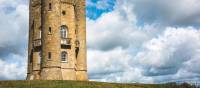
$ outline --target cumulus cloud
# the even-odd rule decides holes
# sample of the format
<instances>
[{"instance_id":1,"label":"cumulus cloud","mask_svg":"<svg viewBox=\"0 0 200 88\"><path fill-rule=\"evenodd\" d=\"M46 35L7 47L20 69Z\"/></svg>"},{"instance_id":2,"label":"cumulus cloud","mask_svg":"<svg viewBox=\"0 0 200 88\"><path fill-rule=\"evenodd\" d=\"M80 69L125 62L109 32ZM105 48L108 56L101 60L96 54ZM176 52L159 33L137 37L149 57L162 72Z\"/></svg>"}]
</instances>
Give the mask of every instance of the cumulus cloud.
<instances>
[{"instance_id":1,"label":"cumulus cloud","mask_svg":"<svg viewBox=\"0 0 200 88\"><path fill-rule=\"evenodd\" d=\"M124 71L125 69L123 68L129 69L127 65L128 65L127 63L130 58L130 56L125 53L126 52L121 49L121 48L117 48L113 50L108 52L96 51L89 51L88 57L94 59L88 60L89 70L89 74L92 79L102 79L102 75L108 75L117 74ZM117 59L119 58L124 58L122 59ZM117 64L118 65L113 65L113 64ZM125 63L122 63L123 62ZM96 69L97 68L99 69ZM100 69L102 70L99 70Z\"/></svg>"},{"instance_id":2,"label":"cumulus cloud","mask_svg":"<svg viewBox=\"0 0 200 88\"><path fill-rule=\"evenodd\" d=\"M151 23L156 23L167 26L169 25L172 26L195 26L199 27L200 19L199 14L200 16L200 4L199 0L130 0L130 3L134 3L135 7L134 11L137 16L139 22L140 21L142 23L153 24Z\"/></svg>"},{"instance_id":3,"label":"cumulus cloud","mask_svg":"<svg viewBox=\"0 0 200 88\"><path fill-rule=\"evenodd\" d=\"M136 25L136 20L137 22L135 15L133 11L133 5L129 4L128 1L117 1L116 4L114 11L107 13L103 14L101 17L96 20L87 19L87 38L89 50L88 51L88 64L89 78L92 80L106 81L117 82L151 82L154 80L150 77L146 77L142 75L142 70L139 68L133 67L130 63L130 61L134 60L133 56L135 55L130 54L137 51L137 50L144 41L150 40L151 37L156 36L154 35L160 31L155 28L154 29L154 25L146 25L146 26L142 28L138 28Z\"/></svg>"},{"instance_id":4,"label":"cumulus cloud","mask_svg":"<svg viewBox=\"0 0 200 88\"><path fill-rule=\"evenodd\" d=\"M141 83L147 82L151 82L153 78L142 76L141 69L130 66L132 65L128 62L132 61L132 56L128 54L127 50L122 49L121 47L118 47L114 49L106 52L102 51L94 50L95 51L89 50L88 55L89 60L88 61L88 68L90 81L91 80L110 82L143 82Z\"/></svg>"},{"instance_id":5,"label":"cumulus cloud","mask_svg":"<svg viewBox=\"0 0 200 88\"><path fill-rule=\"evenodd\" d=\"M21 80L25 79L26 67L27 67L26 64L27 66L26 62L26 58L16 55L9 55L14 58L16 58L8 61L5 61L0 59L0 69L1 67L0 75L0 79L3 80ZM24 60L21 59L23 58ZM14 60L16 61L11 61Z\"/></svg>"},{"instance_id":6,"label":"cumulus cloud","mask_svg":"<svg viewBox=\"0 0 200 88\"><path fill-rule=\"evenodd\" d=\"M0 27L1 27L0 32L1 30L0 35L1 39L0 40L0 66L2 69L0 72L0 79L23 79L26 74L26 65L23 64L25 64L27 59L26 58L27 39L28 37L28 8L27 1L23 0L19 0L15 1L11 0L1 0L0 3Z\"/></svg>"},{"instance_id":7,"label":"cumulus cloud","mask_svg":"<svg viewBox=\"0 0 200 88\"><path fill-rule=\"evenodd\" d=\"M182 70L193 73L198 73L199 75L199 70L197 70L200 63L199 62L199 57L200 51L199 53L200 47L200 43L198 42L200 39L200 31L196 29L192 28L167 28L164 33L161 34L158 38L154 38L144 44L144 50L138 53L135 58L137 59L139 63L143 68L143 75L148 76L163 76L164 79L165 75L170 75L179 74L179 71L183 71ZM194 76L191 74L190 74L190 76ZM192 61L196 61L195 63Z\"/></svg>"},{"instance_id":8,"label":"cumulus cloud","mask_svg":"<svg viewBox=\"0 0 200 88\"><path fill-rule=\"evenodd\" d=\"M93 49L106 50L104 51L109 50L117 47L120 46L123 48L127 48L133 44L135 45L133 46L138 46L151 37L148 36L156 36L154 35L160 31L152 25L146 25L142 28L140 28L136 26L137 22L134 12L132 10L134 5L128 4L128 1L124 2L125 1L118 1L117 3L116 1L116 6L114 11L103 14L101 17L96 20L87 19L87 32L88 36L87 40L89 49Z\"/></svg>"},{"instance_id":9,"label":"cumulus cloud","mask_svg":"<svg viewBox=\"0 0 200 88\"><path fill-rule=\"evenodd\" d=\"M0 23L1 29L0 36L2 39L0 41L0 50L4 52L0 52L0 56L2 59L2 56L7 55L11 53L24 55L24 50L27 40L27 35L28 29L27 31L28 25L28 9L27 5L21 4L14 6L14 8L15 10L10 13L6 13L6 11L4 10L0 10L0 16L1 14L0 20L1 18ZM8 3L8 1L4 1L6 2L2 2L1 4ZM10 6L5 6L5 8L8 8ZM3 6L1 9L4 8Z\"/></svg>"},{"instance_id":10,"label":"cumulus cloud","mask_svg":"<svg viewBox=\"0 0 200 88\"><path fill-rule=\"evenodd\" d=\"M194 3L196 0L187 1L189 0L184 0L181 5L183 7L178 7L174 10L171 6L167 6L173 1L162 1L156 0L159 2L140 0L142 1L131 0L117 0L113 11L105 13L96 20L87 19L87 30L88 48L89 46L88 55L88 61L89 75L90 79L95 80L115 82L131 82L154 83L167 82L181 80L191 80L198 81L199 79L199 55L200 43L198 43L200 36L199 30L196 25L198 23L197 19L189 18L195 16L198 18L200 17L195 15L198 14L198 3ZM184 3L191 3L187 5L195 4L194 7L186 7L191 12L183 12ZM179 0L177 0L171 5L180 5ZM186 18L190 20L184 24L182 22L186 21ZM165 13L161 12L164 11Z\"/></svg>"},{"instance_id":11,"label":"cumulus cloud","mask_svg":"<svg viewBox=\"0 0 200 88\"><path fill-rule=\"evenodd\" d=\"M108 51L94 50L89 50L88 55L89 74L91 79L96 80L102 81L119 82L133 82L150 83L167 82L175 80L193 80L198 81L199 73L199 57L200 43L197 42L200 40L200 30L191 27L185 28L176 28L170 27L165 29L165 31L158 36L151 39L144 43L141 47L141 51L136 52L135 54L131 52L129 48L125 49L119 47L112 49Z\"/></svg>"}]
</instances>

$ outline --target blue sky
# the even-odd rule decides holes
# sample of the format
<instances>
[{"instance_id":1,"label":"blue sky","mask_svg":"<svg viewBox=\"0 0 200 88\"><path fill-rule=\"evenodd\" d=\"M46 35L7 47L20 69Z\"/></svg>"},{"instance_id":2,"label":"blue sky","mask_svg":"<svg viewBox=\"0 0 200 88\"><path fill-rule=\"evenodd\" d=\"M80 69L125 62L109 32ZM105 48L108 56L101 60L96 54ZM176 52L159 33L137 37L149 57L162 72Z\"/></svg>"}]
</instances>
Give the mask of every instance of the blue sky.
<instances>
[{"instance_id":1,"label":"blue sky","mask_svg":"<svg viewBox=\"0 0 200 88\"><path fill-rule=\"evenodd\" d=\"M102 1L96 0L89 0L85 3L87 4L86 11L87 17L94 20L98 19L98 17L99 17L104 13L106 13L112 11L114 7L116 1L114 0L100 0Z\"/></svg>"},{"instance_id":2,"label":"blue sky","mask_svg":"<svg viewBox=\"0 0 200 88\"><path fill-rule=\"evenodd\" d=\"M87 26L88 66L88 74L90 80L110 82L126 82L130 83L134 82L147 83L161 83L173 81L191 81L200 82L200 60L200 29L199 31L200 23L200 0L87 0L87 5L86 9L87 17ZM28 27L28 4L27 0L0 0L0 69L1 67L0 76L0 80L7 80L24 79L26 75L27 61L27 49Z\"/></svg>"}]
</instances>

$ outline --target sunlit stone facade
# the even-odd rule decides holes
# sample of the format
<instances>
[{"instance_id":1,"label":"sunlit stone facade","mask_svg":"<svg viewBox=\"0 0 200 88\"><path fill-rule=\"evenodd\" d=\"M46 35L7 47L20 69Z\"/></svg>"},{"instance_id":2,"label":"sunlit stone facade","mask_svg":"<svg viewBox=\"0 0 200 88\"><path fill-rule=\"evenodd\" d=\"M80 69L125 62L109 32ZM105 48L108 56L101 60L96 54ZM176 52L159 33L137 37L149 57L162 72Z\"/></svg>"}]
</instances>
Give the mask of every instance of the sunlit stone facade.
<instances>
[{"instance_id":1,"label":"sunlit stone facade","mask_svg":"<svg viewBox=\"0 0 200 88\"><path fill-rule=\"evenodd\" d=\"M85 6L85 0L30 0L29 33L28 57L27 80L88 80L87 73L87 67L86 52L87 54L86 47L86 29Z\"/></svg>"}]
</instances>

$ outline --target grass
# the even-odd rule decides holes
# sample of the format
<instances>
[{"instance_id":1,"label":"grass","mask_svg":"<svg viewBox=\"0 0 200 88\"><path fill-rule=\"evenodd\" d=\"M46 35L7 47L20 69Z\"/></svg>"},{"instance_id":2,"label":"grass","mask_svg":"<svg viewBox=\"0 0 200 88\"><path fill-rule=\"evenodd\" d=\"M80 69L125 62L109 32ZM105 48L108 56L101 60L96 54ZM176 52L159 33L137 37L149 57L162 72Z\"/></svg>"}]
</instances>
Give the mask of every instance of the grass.
<instances>
[{"instance_id":1,"label":"grass","mask_svg":"<svg viewBox=\"0 0 200 88\"><path fill-rule=\"evenodd\" d=\"M176 85L175 83L163 84L130 84L114 83L107 83L101 82L79 81L42 81L37 80L33 81L0 81L0 88L198 88L194 86L192 86L190 85L185 83L180 85Z\"/></svg>"}]
</instances>

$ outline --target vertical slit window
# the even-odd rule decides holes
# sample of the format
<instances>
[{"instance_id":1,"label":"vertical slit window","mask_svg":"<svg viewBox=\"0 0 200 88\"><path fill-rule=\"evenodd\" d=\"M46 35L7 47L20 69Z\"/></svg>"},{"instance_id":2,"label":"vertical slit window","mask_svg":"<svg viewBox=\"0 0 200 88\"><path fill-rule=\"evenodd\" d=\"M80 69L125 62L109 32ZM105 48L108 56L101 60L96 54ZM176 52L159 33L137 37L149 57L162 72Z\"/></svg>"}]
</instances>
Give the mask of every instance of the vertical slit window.
<instances>
[{"instance_id":1,"label":"vertical slit window","mask_svg":"<svg viewBox=\"0 0 200 88\"><path fill-rule=\"evenodd\" d=\"M48 52L48 59L51 59L51 52Z\"/></svg>"},{"instance_id":2,"label":"vertical slit window","mask_svg":"<svg viewBox=\"0 0 200 88\"><path fill-rule=\"evenodd\" d=\"M40 29L39 35L39 39L41 39L42 34Z\"/></svg>"},{"instance_id":3,"label":"vertical slit window","mask_svg":"<svg viewBox=\"0 0 200 88\"><path fill-rule=\"evenodd\" d=\"M53 4L49 3L49 10L52 10L52 5Z\"/></svg>"},{"instance_id":4,"label":"vertical slit window","mask_svg":"<svg viewBox=\"0 0 200 88\"><path fill-rule=\"evenodd\" d=\"M33 22L31 26L31 30L34 30L35 21L33 19Z\"/></svg>"},{"instance_id":5,"label":"vertical slit window","mask_svg":"<svg viewBox=\"0 0 200 88\"><path fill-rule=\"evenodd\" d=\"M33 48L31 51L30 59L30 63L34 62L33 61Z\"/></svg>"},{"instance_id":6,"label":"vertical slit window","mask_svg":"<svg viewBox=\"0 0 200 88\"><path fill-rule=\"evenodd\" d=\"M49 34L51 34L52 30L51 31L51 27L49 27Z\"/></svg>"},{"instance_id":7,"label":"vertical slit window","mask_svg":"<svg viewBox=\"0 0 200 88\"><path fill-rule=\"evenodd\" d=\"M38 54L39 54L38 60L38 64L42 63L41 62L42 54L40 50Z\"/></svg>"}]
</instances>

